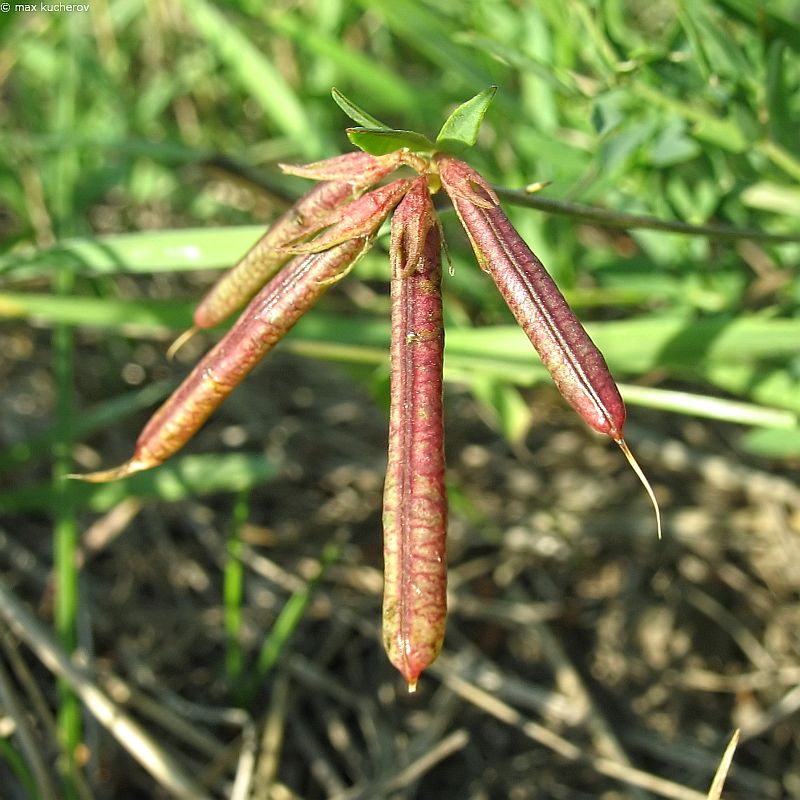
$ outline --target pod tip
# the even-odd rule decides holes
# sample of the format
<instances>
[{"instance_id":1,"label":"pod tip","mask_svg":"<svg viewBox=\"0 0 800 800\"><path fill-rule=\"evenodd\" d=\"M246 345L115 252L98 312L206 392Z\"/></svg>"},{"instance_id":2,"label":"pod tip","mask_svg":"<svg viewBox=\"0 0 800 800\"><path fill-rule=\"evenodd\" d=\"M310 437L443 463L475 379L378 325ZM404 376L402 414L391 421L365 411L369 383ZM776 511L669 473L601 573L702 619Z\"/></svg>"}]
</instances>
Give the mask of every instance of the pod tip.
<instances>
[{"instance_id":1,"label":"pod tip","mask_svg":"<svg viewBox=\"0 0 800 800\"><path fill-rule=\"evenodd\" d=\"M116 467L105 470L97 471L89 473L76 473L68 474L66 478L74 480L78 480L91 483L104 483L116 480L150 468L155 465L135 459L131 459Z\"/></svg>"},{"instance_id":2,"label":"pod tip","mask_svg":"<svg viewBox=\"0 0 800 800\"><path fill-rule=\"evenodd\" d=\"M621 437L615 440L625 456L631 467L643 485L652 503L656 518L658 538L662 539L662 529L660 509L652 487L624 439Z\"/></svg>"},{"instance_id":3,"label":"pod tip","mask_svg":"<svg viewBox=\"0 0 800 800\"><path fill-rule=\"evenodd\" d=\"M417 688L417 680L415 679L410 681L409 681L407 685L409 694L412 694L416 692Z\"/></svg>"},{"instance_id":4,"label":"pod tip","mask_svg":"<svg viewBox=\"0 0 800 800\"><path fill-rule=\"evenodd\" d=\"M199 331L198 326L193 326L178 336L168 349L166 355L167 359L171 361L179 349Z\"/></svg>"}]
</instances>

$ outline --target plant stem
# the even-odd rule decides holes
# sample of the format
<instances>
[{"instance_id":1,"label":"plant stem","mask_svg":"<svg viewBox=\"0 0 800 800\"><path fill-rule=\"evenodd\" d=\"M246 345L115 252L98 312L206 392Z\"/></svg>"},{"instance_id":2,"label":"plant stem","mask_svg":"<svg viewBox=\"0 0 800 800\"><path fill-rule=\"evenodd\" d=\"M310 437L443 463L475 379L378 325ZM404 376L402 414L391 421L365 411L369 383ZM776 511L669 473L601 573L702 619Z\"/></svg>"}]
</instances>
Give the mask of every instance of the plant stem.
<instances>
[{"instance_id":1,"label":"plant stem","mask_svg":"<svg viewBox=\"0 0 800 800\"><path fill-rule=\"evenodd\" d=\"M76 553L78 533L73 501L72 487L64 477L70 472L73 435L74 349L73 328L67 324L60 324L53 330L53 368L56 386L56 440L53 447L54 529L54 552L56 583L54 604L56 633L66 652L72 653L77 645L77 623L79 590ZM81 738L80 702L66 682L59 681L59 732L64 755L63 764L65 798L76 798L79 784L78 767L75 757ZM53 164L51 194L57 237L63 237L72 232L65 229L68 220L72 219L74 189L80 167L75 149L65 147L56 154ZM67 24L67 46L55 106L54 127L59 136L70 137L74 131L78 88L75 50L79 34L74 21ZM60 262L55 274L55 293L63 298L73 295L73 266L68 258Z\"/></svg>"},{"instance_id":2,"label":"plant stem","mask_svg":"<svg viewBox=\"0 0 800 800\"><path fill-rule=\"evenodd\" d=\"M249 515L251 487L237 494L233 510L226 550L226 560L224 572L224 620L226 635L225 669L228 682L231 687L238 687L242 672L241 623L241 612L244 570L241 561L241 530ZM234 694L239 692L234 688Z\"/></svg>"}]
</instances>

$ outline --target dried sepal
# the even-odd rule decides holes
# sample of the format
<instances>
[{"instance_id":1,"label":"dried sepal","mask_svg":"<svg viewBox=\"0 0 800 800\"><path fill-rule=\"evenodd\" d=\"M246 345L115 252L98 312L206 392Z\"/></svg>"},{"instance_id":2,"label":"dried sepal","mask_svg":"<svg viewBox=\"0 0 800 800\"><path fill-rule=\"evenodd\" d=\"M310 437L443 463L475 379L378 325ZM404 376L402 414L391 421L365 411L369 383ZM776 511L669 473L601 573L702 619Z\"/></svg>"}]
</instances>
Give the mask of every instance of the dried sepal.
<instances>
[{"instance_id":1,"label":"dried sepal","mask_svg":"<svg viewBox=\"0 0 800 800\"><path fill-rule=\"evenodd\" d=\"M413 692L420 673L436 659L443 642L446 612L446 545L447 511L442 411L442 379L444 336L441 299L441 239L426 180L419 177L399 205L392 219L391 255L392 275L391 397L388 462L384 494L384 572L383 639L388 658L404 677Z\"/></svg>"},{"instance_id":2,"label":"dried sepal","mask_svg":"<svg viewBox=\"0 0 800 800\"><path fill-rule=\"evenodd\" d=\"M488 209L499 207L500 203L496 194L487 181L479 173L464 162L448 156L440 155L436 160L439 171L439 177L449 197L455 202L456 198L479 207Z\"/></svg>"},{"instance_id":3,"label":"dried sepal","mask_svg":"<svg viewBox=\"0 0 800 800\"><path fill-rule=\"evenodd\" d=\"M324 160L303 165L279 164L282 171L287 174L319 181L342 181L361 188L375 184L399 166L402 161L396 153L378 157L360 151L332 157Z\"/></svg>"},{"instance_id":4,"label":"dried sepal","mask_svg":"<svg viewBox=\"0 0 800 800\"><path fill-rule=\"evenodd\" d=\"M307 167L312 170L326 163L331 164L328 177L304 195L274 222L238 263L222 276L201 301L194 313L194 327L202 329L217 326L247 302L289 259L290 253L283 249L287 244L296 242L312 235L329 223L341 206L384 177L395 168L390 160L380 160L363 153L350 153ZM171 350L177 349L177 342Z\"/></svg>"},{"instance_id":5,"label":"dried sepal","mask_svg":"<svg viewBox=\"0 0 800 800\"><path fill-rule=\"evenodd\" d=\"M285 246L284 251L291 253L305 253L320 252L344 241L363 235L365 230L369 230L377 217L385 218L397 204L408 189L410 183L410 179L399 179L373 190L345 205L338 212L334 223L326 230L308 242Z\"/></svg>"}]
</instances>

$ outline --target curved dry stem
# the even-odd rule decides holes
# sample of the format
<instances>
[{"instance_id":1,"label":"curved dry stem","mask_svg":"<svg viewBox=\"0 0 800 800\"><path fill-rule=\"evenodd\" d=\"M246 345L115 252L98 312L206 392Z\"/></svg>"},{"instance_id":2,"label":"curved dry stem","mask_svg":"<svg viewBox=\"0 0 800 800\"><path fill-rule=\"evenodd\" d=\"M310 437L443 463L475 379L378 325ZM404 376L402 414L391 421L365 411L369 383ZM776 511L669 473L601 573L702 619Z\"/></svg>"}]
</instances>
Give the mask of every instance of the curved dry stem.
<instances>
[{"instance_id":1,"label":"curved dry stem","mask_svg":"<svg viewBox=\"0 0 800 800\"><path fill-rule=\"evenodd\" d=\"M78 659L70 657L29 609L20 602L4 582L0 580L0 616L4 625L29 646L43 665L70 686L90 713L117 741L164 789L169 796L186 800L212 800L212 796L182 764L178 762L168 749L107 692L98 683L90 667L82 665Z\"/></svg>"},{"instance_id":2,"label":"curved dry stem","mask_svg":"<svg viewBox=\"0 0 800 800\"><path fill-rule=\"evenodd\" d=\"M722 790L733 760L734 755L740 738L740 729L736 728L727 746L719 765L708 793L708 800L720 800L722 795Z\"/></svg>"},{"instance_id":3,"label":"curved dry stem","mask_svg":"<svg viewBox=\"0 0 800 800\"><path fill-rule=\"evenodd\" d=\"M631 467L641 482L650 498L656 517L658 538L662 539L662 530L660 509L654 492L650 483L636 460L627 444L623 438L614 439L619 446L629 463Z\"/></svg>"},{"instance_id":4,"label":"curved dry stem","mask_svg":"<svg viewBox=\"0 0 800 800\"><path fill-rule=\"evenodd\" d=\"M568 201L553 199L531 193L526 189L516 190L494 185L494 190L503 201L512 204L593 223L607 228L653 230L696 236L705 236L722 241L735 241L745 239L769 242L800 242L800 234L776 234L752 228L741 228L716 224L695 224L612 210Z\"/></svg>"}]
</instances>

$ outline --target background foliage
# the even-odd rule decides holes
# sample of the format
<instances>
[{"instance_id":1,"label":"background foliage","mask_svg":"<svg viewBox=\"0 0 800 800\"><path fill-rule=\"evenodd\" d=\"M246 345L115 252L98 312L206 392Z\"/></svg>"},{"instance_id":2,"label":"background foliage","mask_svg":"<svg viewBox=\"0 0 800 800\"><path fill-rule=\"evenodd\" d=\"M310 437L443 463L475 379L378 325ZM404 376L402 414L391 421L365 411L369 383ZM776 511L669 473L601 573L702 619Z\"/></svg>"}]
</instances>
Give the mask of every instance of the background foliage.
<instances>
[{"instance_id":1,"label":"background foliage","mask_svg":"<svg viewBox=\"0 0 800 800\"><path fill-rule=\"evenodd\" d=\"M67 651L76 645L80 591L74 553L92 520L128 505L220 496L230 556L224 576L227 656L204 653L210 672L221 671L220 701L246 703L245 663L259 648L257 633L241 653L243 590L239 528L251 515L251 493L275 476L281 459L265 457L252 409L203 434L182 459L138 480L95 489L63 482L64 473L117 463L126 457L146 413L211 340L199 338L170 366L162 359L166 343L190 323L191 308L218 269L230 266L304 183L280 175L276 162L313 160L347 150L346 120L329 96L333 85L390 125L433 134L453 107L489 84L500 87L469 160L498 186L511 191L542 180L549 213L525 207L525 194L506 193L509 215L562 287L624 384L634 430L678 431L679 414L705 421L725 459L774 474L796 467L800 446L800 283L797 279L800 191L800 6L794 1L703 0L526 2L386 0L225 3L123 0L91 3L88 12L11 11L0 15L0 331L4 390L0 402L0 510L7 542L30 548L44 573L51 565L44 534L52 535L55 580L54 628ZM447 374L456 397L474 399L477 415L515 448L528 448L552 401L544 373L442 206L454 271L446 280ZM388 373L387 261L384 241L291 335L280 352L294 365L293 355L338 363L334 373L385 408ZM621 213L733 228L750 235L688 235L620 225ZM787 772L799 780L796 742L769 743L776 758L768 796L782 796ZM29 756L10 738L4 744L8 782L43 788ZM57 704L67 752L83 740L78 705L64 684ZM490 525L454 479L455 513L482 530L482 546L493 546ZM58 776L71 794L87 791L74 763ZM38 604L37 584L18 577L21 596ZM589 219L569 203L601 208L600 219ZM262 655L260 675L276 658ZM307 796L328 796L309 785Z\"/></svg>"}]
</instances>

